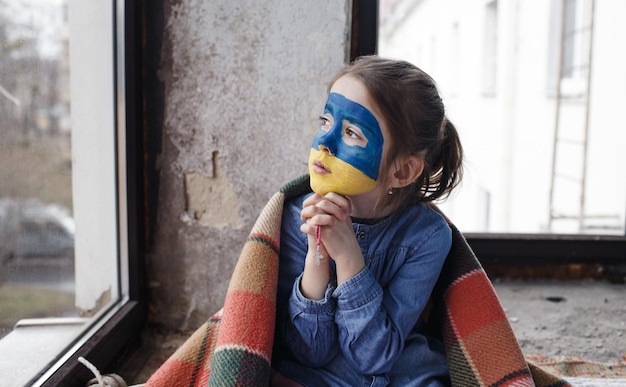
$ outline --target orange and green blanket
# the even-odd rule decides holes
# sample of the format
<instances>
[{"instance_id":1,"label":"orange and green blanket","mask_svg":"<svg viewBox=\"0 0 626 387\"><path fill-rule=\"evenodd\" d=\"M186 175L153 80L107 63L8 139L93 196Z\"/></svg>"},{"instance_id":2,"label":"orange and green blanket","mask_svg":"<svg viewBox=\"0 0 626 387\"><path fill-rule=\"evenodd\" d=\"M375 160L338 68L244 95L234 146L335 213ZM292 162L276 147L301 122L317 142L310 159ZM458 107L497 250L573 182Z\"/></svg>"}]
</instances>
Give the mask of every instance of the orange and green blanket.
<instances>
[{"instance_id":1,"label":"orange and green blanket","mask_svg":"<svg viewBox=\"0 0 626 387\"><path fill-rule=\"evenodd\" d=\"M273 341L274 335L280 225L283 202L310 191L308 176L303 176L286 185L269 200L257 220L243 248L231 278L223 307L187 339L183 344L147 381L145 387L203 386L269 386ZM524 357L497 296L486 274L461 233L450 223L453 233L452 247L423 317L433 332L444 342L453 386L570 386L567 382L527 362Z\"/></svg>"}]
</instances>

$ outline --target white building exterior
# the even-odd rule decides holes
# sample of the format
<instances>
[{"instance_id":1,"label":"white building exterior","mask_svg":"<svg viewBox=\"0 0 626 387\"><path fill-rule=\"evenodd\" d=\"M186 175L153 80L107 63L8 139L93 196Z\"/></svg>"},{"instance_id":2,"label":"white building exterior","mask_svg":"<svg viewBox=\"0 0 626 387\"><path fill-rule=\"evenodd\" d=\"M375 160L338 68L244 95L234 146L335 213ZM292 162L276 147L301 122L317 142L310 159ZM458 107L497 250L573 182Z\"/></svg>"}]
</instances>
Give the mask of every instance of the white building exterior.
<instances>
[{"instance_id":1,"label":"white building exterior","mask_svg":"<svg viewBox=\"0 0 626 387\"><path fill-rule=\"evenodd\" d=\"M626 128L622 116L626 103L626 1L615 0L381 0L379 55L408 60L432 75L439 85L451 120L457 126L466 152L464 184L442 207L463 232L538 232L624 234L626 205ZM564 71L559 75L559 64L562 57ZM566 33L562 34L562 20ZM586 71L588 62L592 72Z\"/></svg>"}]
</instances>

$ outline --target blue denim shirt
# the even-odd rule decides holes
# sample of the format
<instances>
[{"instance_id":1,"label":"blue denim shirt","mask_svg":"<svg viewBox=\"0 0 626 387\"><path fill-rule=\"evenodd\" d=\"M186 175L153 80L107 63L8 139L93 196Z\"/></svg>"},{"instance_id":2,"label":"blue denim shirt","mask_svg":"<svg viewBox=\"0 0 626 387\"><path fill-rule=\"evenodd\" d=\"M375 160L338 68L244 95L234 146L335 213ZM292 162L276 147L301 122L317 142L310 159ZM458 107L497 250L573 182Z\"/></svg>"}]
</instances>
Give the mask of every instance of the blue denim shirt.
<instances>
[{"instance_id":1,"label":"blue denim shirt","mask_svg":"<svg viewBox=\"0 0 626 387\"><path fill-rule=\"evenodd\" d=\"M439 386L448 384L448 370L441 342L423 333L419 317L425 307L451 245L451 231L443 217L426 205L418 204L401 210L372 224L360 223L353 219L354 230L367 266L357 275L336 287L336 278L332 278L323 300L311 300L303 297L299 286L308 247L306 235L300 231L302 204L307 194L285 204L282 217L277 308L276 342L273 366L290 378L306 386L381 386L390 385L413 386Z\"/></svg>"}]
</instances>

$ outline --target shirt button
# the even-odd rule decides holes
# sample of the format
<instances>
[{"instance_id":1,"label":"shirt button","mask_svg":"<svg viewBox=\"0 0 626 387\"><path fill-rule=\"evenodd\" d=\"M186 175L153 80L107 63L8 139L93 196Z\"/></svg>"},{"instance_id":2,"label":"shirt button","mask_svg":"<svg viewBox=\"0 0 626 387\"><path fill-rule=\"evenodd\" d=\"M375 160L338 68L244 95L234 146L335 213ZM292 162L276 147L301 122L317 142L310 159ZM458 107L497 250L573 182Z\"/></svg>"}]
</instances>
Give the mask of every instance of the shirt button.
<instances>
[{"instance_id":1,"label":"shirt button","mask_svg":"<svg viewBox=\"0 0 626 387\"><path fill-rule=\"evenodd\" d=\"M363 231L358 231L356 234L357 239L363 239L363 238L365 234L365 232Z\"/></svg>"}]
</instances>

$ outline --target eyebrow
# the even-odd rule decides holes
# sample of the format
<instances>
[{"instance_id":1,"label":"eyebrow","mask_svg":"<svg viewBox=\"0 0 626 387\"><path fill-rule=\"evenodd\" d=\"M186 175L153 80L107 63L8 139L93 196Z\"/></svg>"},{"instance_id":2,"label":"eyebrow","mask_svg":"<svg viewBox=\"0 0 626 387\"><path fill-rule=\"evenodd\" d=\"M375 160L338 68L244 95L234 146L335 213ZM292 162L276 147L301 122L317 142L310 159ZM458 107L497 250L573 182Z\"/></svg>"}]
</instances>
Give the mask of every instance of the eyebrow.
<instances>
[{"instance_id":1,"label":"eyebrow","mask_svg":"<svg viewBox=\"0 0 626 387\"><path fill-rule=\"evenodd\" d=\"M381 132L380 126L377 119L371 111L357 102L353 101L338 93L332 92L329 94L325 108L325 112L327 109L331 114L335 115L335 111L334 107L339 106L347 113L343 114L354 124L358 123L359 129L363 130L363 126L376 129Z\"/></svg>"}]
</instances>

